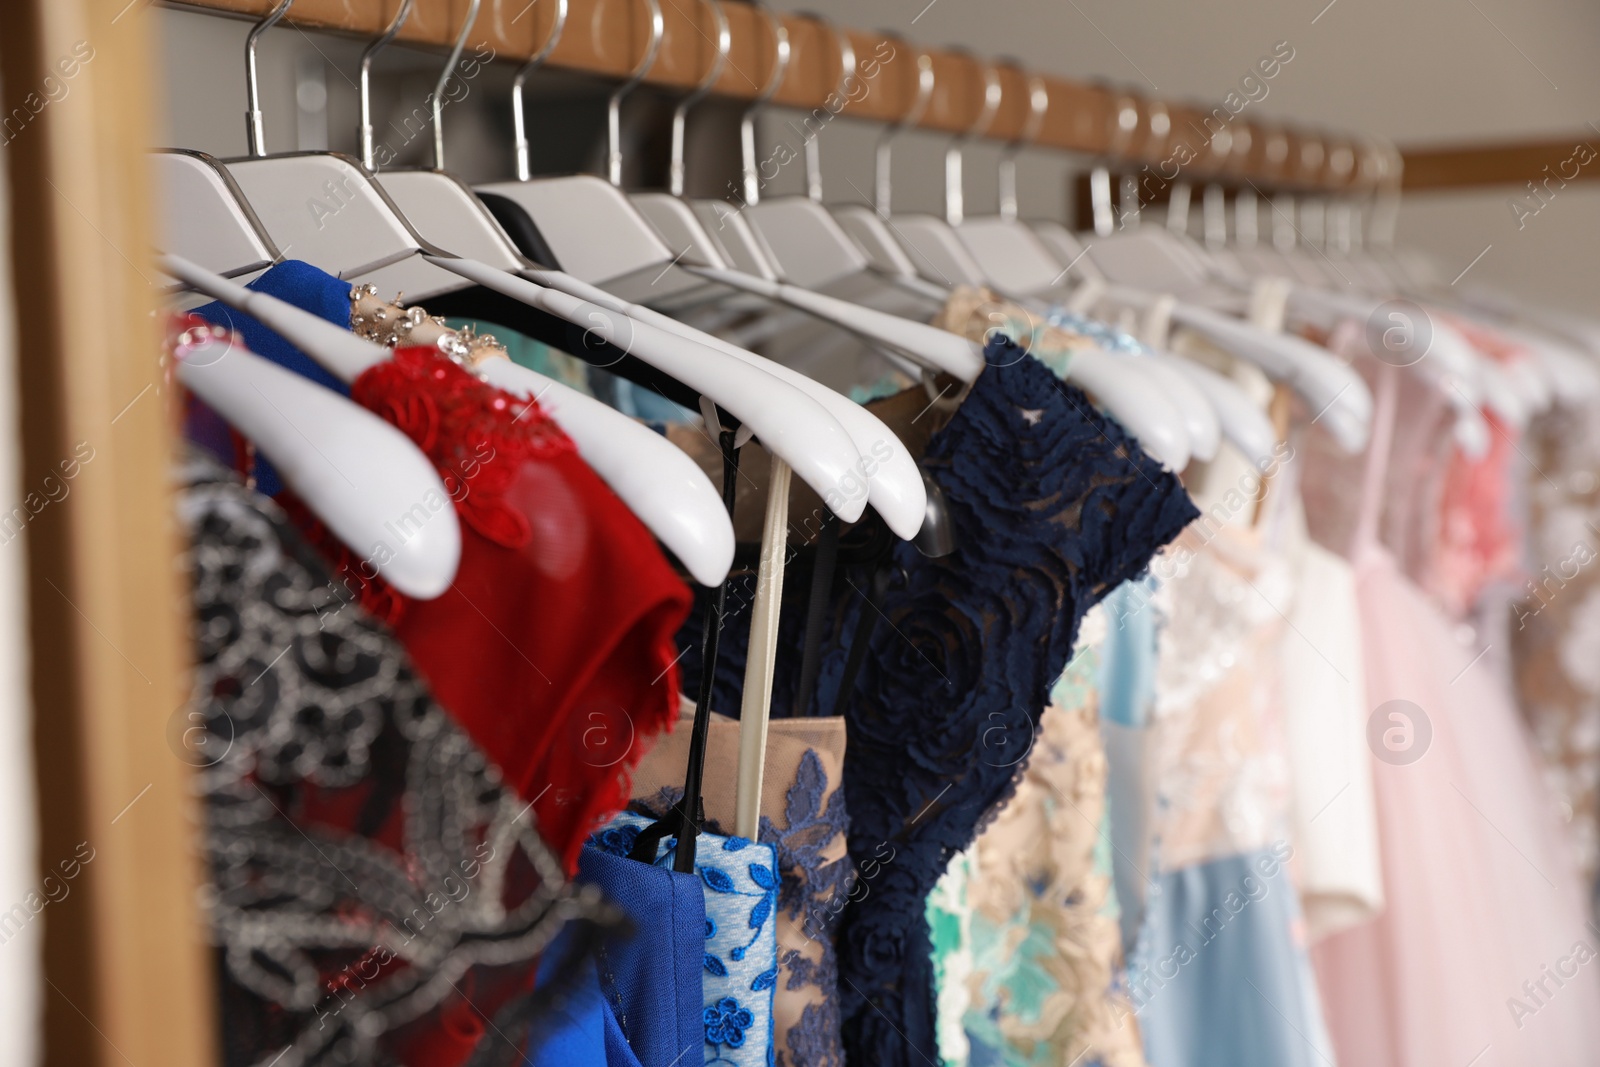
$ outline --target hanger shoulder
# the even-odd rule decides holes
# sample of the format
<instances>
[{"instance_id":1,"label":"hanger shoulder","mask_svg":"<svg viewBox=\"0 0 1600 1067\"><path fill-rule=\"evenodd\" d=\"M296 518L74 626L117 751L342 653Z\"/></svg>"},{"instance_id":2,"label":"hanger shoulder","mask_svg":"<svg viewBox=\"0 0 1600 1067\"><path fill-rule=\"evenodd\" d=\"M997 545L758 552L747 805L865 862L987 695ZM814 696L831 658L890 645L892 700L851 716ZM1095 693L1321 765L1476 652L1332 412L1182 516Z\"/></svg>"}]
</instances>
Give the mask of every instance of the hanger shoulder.
<instances>
[{"instance_id":1,"label":"hanger shoulder","mask_svg":"<svg viewBox=\"0 0 1600 1067\"><path fill-rule=\"evenodd\" d=\"M459 526L449 494L432 464L400 430L342 396L223 340L195 347L178 363L178 379L261 449L274 464L284 481L339 538L401 592L422 600L439 596L454 579L462 548Z\"/></svg>"},{"instance_id":2,"label":"hanger shoulder","mask_svg":"<svg viewBox=\"0 0 1600 1067\"><path fill-rule=\"evenodd\" d=\"M630 198L638 211L655 229L681 263L699 266L725 267L729 266L715 242L706 231L695 211L685 200L667 193L633 193Z\"/></svg>"},{"instance_id":3,"label":"hanger shoulder","mask_svg":"<svg viewBox=\"0 0 1600 1067\"><path fill-rule=\"evenodd\" d=\"M868 268L867 259L825 207L804 197L780 197L745 206L742 213L770 251L779 279L807 289L814 289Z\"/></svg>"},{"instance_id":4,"label":"hanger shoulder","mask_svg":"<svg viewBox=\"0 0 1600 1067\"><path fill-rule=\"evenodd\" d=\"M682 563L698 583L708 586L721 584L731 566L735 549L734 531L718 491L692 459L658 433L587 395L505 359L497 358L481 362L476 371L486 381L514 395L532 399L568 434L583 459Z\"/></svg>"},{"instance_id":5,"label":"hanger shoulder","mask_svg":"<svg viewBox=\"0 0 1600 1067\"><path fill-rule=\"evenodd\" d=\"M771 452L781 457L846 521L856 521L865 509L865 496L845 500L845 490L859 479L860 456L839 422L803 393L759 369L726 354L574 296L469 260L430 257L430 261L495 291L591 329L597 336L624 349L707 397L751 429Z\"/></svg>"},{"instance_id":6,"label":"hanger shoulder","mask_svg":"<svg viewBox=\"0 0 1600 1067\"><path fill-rule=\"evenodd\" d=\"M890 230L903 246L922 278L949 288L959 284L982 285L987 282L987 277L947 221L932 215L917 214L893 217L889 222Z\"/></svg>"},{"instance_id":7,"label":"hanger shoulder","mask_svg":"<svg viewBox=\"0 0 1600 1067\"><path fill-rule=\"evenodd\" d=\"M426 170L384 171L377 182L390 196L412 228L430 243L460 255L468 256L504 270L515 270L524 265L517 248L499 224L467 186L446 173Z\"/></svg>"},{"instance_id":8,"label":"hanger shoulder","mask_svg":"<svg viewBox=\"0 0 1600 1067\"><path fill-rule=\"evenodd\" d=\"M1066 263L1057 259L1030 229L1019 221L994 217L966 219L953 231L971 257L982 270L991 285L1003 291L1026 294L1042 293L1060 287L1066 278Z\"/></svg>"},{"instance_id":9,"label":"hanger shoulder","mask_svg":"<svg viewBox=\"0 0 1600 1067\"><path fill-rule=\"evenodd\" d=\"M280 257L253 211L243 202L228 173L214 159L201 153L176 151L151 152L149 160L162 205L161 232L164 249L182 255L219 274L235 275L265 268Z\"/></svg>"},{"instance_id":10,"label":"hanger shoulder","mask_svg":"<svg viewBox=\"0 0 1600 1067\"><path fill-rule=\"evenodd\" d=\"M776 280L778 276L773 263L772 253L741 211L734 205L722 200L692 200L691 204L707 233L718 246L729 266L744 273L768 280Z\"/></svg>"}]
</instances>

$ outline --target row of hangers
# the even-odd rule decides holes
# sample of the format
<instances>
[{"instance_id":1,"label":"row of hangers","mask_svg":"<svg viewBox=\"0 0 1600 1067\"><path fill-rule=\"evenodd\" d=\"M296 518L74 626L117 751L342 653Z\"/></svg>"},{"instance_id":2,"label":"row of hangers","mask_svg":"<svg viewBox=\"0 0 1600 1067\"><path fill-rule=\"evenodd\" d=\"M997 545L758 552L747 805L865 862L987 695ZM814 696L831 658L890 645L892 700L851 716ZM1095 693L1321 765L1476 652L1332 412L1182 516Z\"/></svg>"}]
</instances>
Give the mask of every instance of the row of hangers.
<instances>
[{"instance_id":1,"label":"row of hangers","mask_svg":"<svg viewBox=\"0 0 1600 1067\"><path fill-rule=\"evenodd\" d=\"M632 192L622 189L621 106L653 66L665 30L659 0L648 0L650 37L636 67L608 99L606 176L533 177L524 120L524 85L562 36L568 4L560 0L549 39L518 72L512 90L516 179L470 187L445 169L441 108L481 2L472 0L433 95L434 167L379 172L374 163L369 70L412 13L408 0L361 57L361 161L332 152L265 153L255 45L294 2L281 0L246 38L249 156L225 162L181 148L154 154L167 205L162 268L179 283L262 320L345 383L388 355L387 349L237 282L289 254L354 284L404 294L433 313L496 321L643 383L701 412L725 459L721 490L673 444L601 402L506 359L486 360L474 372L513 395L537 400L593 468L700 584L721 589L735 556L731 493L739 446L754 438L774 457L741 726L738 833L755 833L791 474L813 488L840 522L857 522L871 509L898 538L938 541L924 526L943 512L910 454L880 418L816 378L698 326L766 307L825 326L913 377L971 383L984 368L980 345L926 323L956 284L983 286L1048 321L1093 314L1124 323L1145 343L1075 353L1067 372L1171 469L1215 458L1224 440L1254 464L1269 457L1277 437L1259 402L1231 376L1166 350L1174 328L1188 330L1299 395L1348 451L1364 447L1373 403L1362 377L1322 348L1280 330L1284 315L1313 322L1359 313L1384 295L1416 289L1395 264L1346 240L1345 248L1245 244L1245 209L1235 199L1233 244L1214 240L1215 192L1206 188L1204 241L1189 237L1187 189L1172 198L1166 227L1137 227L1137 190L1124 200L1120 223L1085 240L1056 223L1023 223L1017 212L1015 153L1032 139L1049 104L1047 83L1029 78L1029 124L1001 158L1001 198L994 216L969 216L962 188L962 145L989 125L999 104L999 65L985 65L983 109L947 152L944 216L892 211L892 141L920 115L936 87L930 54L912 49L918 89L911 108L879 138L872 205L824 204L817 134L806 143L806 195L763 198L756 158L756 119L781 82L790 52L784 23L763 8L777 58L769 82L741 116L742 203L683 197L685 122L727 63L730 40L721 0L702 0L718 27L717 51L702 80L674 109L669 190ZM428 461L401 433L341 396L207 334L184 346L177 376L260 448L299 497L353 550L393 541L384 524L444 487ZM401 592L426 599L449 588L462 548L454 514L446 507L373 565ZM1475 413L1487 374L1464 342L1439 362ZM1340 255L1369 295L1319 282L1308 266ZM819 20L837 45L841 92L858 68L849 36ZM1093 174L1096 203L1109 202L1109 170ZM309 197L338 205L331 214L307 211ZM714 659L715 627L707 621L707 663Z\"/></svg>"}]
</instances>

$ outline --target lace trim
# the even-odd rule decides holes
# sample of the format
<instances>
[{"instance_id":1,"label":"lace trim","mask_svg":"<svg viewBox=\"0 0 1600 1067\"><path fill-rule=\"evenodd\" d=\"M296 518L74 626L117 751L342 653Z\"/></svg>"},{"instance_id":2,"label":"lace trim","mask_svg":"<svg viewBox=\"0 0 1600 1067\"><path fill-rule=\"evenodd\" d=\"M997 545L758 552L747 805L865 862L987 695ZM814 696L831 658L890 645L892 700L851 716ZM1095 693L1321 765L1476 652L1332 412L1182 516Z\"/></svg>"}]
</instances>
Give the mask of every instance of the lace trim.
<instances>
[{"instance_id":1,"label":"lace trim","mask_svg":"<svg viewBox=\"0 0 1600 1067\"><path fill-rule=\"evenodd\" d=\"M458 516L478 533L502 547L519 548L530 542L533 530L525 513L505 500L505 493L527 460L545 460L575 451L575 446L533 400L520 399L479 379L435 349L418 347L397 349L392 358L365 370L352 386L351 398L403 431L433 461ZM366 610L394 627L404 615L404 599L377 574L373 562L352 551L297 501L286 495L281 502L329 561L341 581ZM423 499L418 506L435 510L444 506L444 500Z\"/></svg>"}]
</instances>

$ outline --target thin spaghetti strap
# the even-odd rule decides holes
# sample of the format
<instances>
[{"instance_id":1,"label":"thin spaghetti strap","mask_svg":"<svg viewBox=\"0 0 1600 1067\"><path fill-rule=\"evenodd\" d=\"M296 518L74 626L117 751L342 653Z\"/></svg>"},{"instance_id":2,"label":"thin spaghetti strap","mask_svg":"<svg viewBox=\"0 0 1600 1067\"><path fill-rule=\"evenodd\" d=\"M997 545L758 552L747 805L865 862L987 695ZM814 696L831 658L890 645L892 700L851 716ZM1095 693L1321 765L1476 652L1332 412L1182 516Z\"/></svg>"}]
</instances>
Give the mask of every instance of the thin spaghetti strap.
<instances>
[{"instance_id":1,"label":"thin spaghetti strap","mask_svg":"<svg viewBox=\"0 0 1600 1067\"><path fill-rule=\"evenodd\" d=\"M1367 454L1356 526L1352 541L1350 559L1357 559L1366 549L1375 548L1379 544L1378 525L1382 513L1386 471L1392 447L1399 392L1399 369L1381 361L1378 366L1373 431Z\"/></svg>"}]
</instances>

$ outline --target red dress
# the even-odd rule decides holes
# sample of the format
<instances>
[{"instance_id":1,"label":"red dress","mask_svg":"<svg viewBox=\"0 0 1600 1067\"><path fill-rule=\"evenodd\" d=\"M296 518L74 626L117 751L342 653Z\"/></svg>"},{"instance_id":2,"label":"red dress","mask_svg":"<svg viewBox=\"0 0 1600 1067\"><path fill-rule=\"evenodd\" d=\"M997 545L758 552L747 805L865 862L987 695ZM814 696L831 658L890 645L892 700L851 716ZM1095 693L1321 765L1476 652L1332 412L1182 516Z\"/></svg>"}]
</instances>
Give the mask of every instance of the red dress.
<instances>
[{"instance_id":1,"label":"red dress","mask_svg":"<svg viewBox=\"0 0 1600 1067\"><path fill-rule=\"evenodd\" d=\"M533 807L541 834L573 874L585 836L629 803L631 772L654 738L675 722L679 688L674 635L688 613L691 597L645 528L577 454L573 443L536 405L487 384L430 348L398 349L392 359L369 368L354 383L350 396L406 433L434 461L451 499L426 500L385 526L396 540L362 559L340 543L302 507L286 504L365 608L389 623L433 693ZM451 588L431 601L406 597L377 577L374 564L427 518L452 504L461 521L462 559Z\"/></svg>"}]
</instances>

